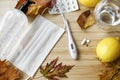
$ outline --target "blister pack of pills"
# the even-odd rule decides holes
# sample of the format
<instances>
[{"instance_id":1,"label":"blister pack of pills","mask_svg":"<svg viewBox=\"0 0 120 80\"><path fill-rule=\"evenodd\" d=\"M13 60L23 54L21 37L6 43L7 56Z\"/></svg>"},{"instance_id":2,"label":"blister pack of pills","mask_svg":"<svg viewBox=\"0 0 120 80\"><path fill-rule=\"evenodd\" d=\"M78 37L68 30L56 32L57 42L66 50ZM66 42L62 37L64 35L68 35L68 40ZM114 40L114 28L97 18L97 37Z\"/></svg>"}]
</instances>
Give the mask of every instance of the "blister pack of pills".
<instances>
[{"instance_id":1,"label":"blister pack of pills","mask_svg":"<svg viewBox=\"0 0 120 80\"><path fill-rule=\"evenodd\" d=\"M49 9L49 13L52 14L60 14L60 12L58 7L60 7L62 13L66 13L78 10L79 9L78 5L77 0L56 0L56 3L54 7Z\"/></svg>"}]
</instances>

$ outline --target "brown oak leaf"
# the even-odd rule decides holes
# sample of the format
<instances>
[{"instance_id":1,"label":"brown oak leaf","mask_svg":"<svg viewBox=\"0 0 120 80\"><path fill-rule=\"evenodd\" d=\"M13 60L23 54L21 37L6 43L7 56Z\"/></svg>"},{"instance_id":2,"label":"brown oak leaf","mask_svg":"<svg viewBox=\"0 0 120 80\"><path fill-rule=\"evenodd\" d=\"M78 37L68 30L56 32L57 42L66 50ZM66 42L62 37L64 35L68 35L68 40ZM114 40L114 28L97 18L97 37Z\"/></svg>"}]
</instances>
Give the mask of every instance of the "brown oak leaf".
<instances>
[{"instance_id":1,"label":"brown oak leaf","mask_svg":"<svg viewBox=\"0 0 120 80\"><path fill-rule=\"evenodd\" d=\"M66 65L62 65L62 63L57 64L58 58L55 59L49 63L47 63L45 68L41 67L40 66L40 70L41 74L49 80L59 80L58 77L67 77L66 73L69 72L70 69L72 69L73 65L71 66Z\"/></svg>"}]
</instances>

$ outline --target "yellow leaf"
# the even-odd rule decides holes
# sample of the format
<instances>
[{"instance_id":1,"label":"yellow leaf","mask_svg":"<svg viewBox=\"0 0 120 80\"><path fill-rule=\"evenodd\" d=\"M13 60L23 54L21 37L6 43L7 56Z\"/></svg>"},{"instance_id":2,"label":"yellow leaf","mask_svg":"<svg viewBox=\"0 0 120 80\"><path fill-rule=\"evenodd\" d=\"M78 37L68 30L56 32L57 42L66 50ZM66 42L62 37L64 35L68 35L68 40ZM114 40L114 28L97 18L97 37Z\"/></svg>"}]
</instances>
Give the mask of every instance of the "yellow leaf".
<instances>
[{"instance_id":1,"label":"yellow leaf","mask_svg":"<svg viewBox=\"0 0 120 80\"><path fill-rule=\"evenodd\" d=\"M95 19L94 19L93 15L90 15L87 20L84 26L85 29L91 26L95 23Z\"/></svg>"},{"instance_id":2,"label":"yellow leaf","mask_svg":"<svg viewBox=\"0 0 120 80\"><path fill-rule=\"evenodd\" d=\"M85 29L91 26L95 23L95 20L90 10L88 10L86 11L81 14L80 15L78 19L77 18L77 22L81 28L81 29Z\"/></svg>"}]
</instances>

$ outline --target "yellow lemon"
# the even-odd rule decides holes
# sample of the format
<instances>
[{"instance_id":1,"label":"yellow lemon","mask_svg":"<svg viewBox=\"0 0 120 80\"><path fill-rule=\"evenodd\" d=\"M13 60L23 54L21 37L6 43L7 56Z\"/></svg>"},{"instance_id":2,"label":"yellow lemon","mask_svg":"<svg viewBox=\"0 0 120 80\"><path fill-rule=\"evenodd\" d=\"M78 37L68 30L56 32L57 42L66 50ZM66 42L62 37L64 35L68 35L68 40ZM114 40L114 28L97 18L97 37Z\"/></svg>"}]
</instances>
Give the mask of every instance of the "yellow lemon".
<instances>
[{"instance_id":1,"label":"yellow lemon","mask_svg":"<svg viewBox=\"0 0 120 80\"><path fill-rule=\"evenodd\" d=\"M117 59L120 55L120 45L119 38L109 37L107 38L106 38L100 41L98 44L96 48L96 51L97 55L102 62L111 62Z\"/></svg>"},{"instance_id":2,"label":"yellow lemon","mask_svg":"<svg viewBox=\"0 0 120 80\"><path fill-rule=\"evenodd\" d=\"M95 7L100 0L78 0L78 2L87 7Z\"/></svg>"}]
</instances>

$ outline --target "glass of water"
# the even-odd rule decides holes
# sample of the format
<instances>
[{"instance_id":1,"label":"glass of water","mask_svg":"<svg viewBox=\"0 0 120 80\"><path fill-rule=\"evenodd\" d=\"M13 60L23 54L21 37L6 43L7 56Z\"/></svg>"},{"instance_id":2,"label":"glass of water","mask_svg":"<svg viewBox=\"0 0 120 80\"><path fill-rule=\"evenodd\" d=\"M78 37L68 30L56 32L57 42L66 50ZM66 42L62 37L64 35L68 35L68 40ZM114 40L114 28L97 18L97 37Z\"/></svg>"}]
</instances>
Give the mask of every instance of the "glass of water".
<instances>
[{"instance_id":1,"label":"glass of water","mask_svg":"<svg viewBox=\"0 0 120 80\"><path fill-rule=\"evenodd\" d=\"M97 22L100 27L101 28L108 31L115 31L120 29L120 0L101 0L100 4L99 2L95 9L94 14L95 12L95 18Z\"/></svg>"}]
</instances>

